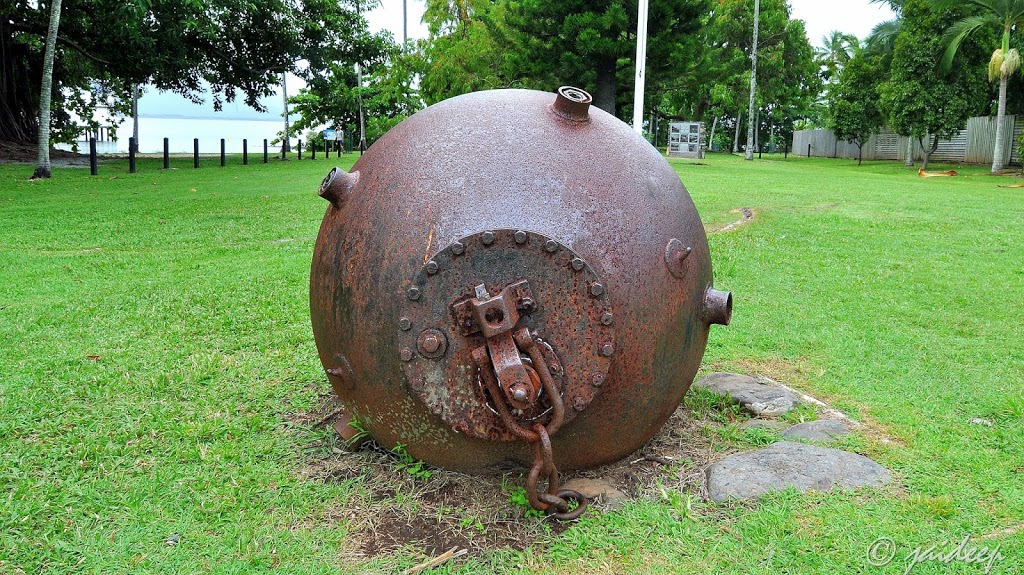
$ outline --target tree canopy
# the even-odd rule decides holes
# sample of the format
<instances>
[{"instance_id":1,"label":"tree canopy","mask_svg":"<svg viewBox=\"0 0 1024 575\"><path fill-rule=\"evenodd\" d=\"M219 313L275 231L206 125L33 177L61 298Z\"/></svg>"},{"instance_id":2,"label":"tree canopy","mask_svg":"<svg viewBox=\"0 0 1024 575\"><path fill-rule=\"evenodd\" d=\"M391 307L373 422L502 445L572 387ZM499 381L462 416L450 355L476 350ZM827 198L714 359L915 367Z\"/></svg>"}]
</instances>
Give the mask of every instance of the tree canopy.
<instances>
[{"instance_id":1,"label":"tree canopy","mask_svg":"<svg viewBox=\"0 0 1024 575\"><path fill-rule=\"evenodd\" d=\"M53 73L54 97L52 124L55 141L69 141L76 132L69 111L87 120L98 103L110 102L116 111L123 111L135 86L148 82L157 88L176 92L196 101L209 94L216 108L240 94L248 105L262 110L259 99L272 93L282 71L311 75L338 61L373 60L383 48L385 36L369 34L365 20L359 16L350 0L152 0L64 0ZM38 126L39 87L42 75L42 48L49 17L49 3L24 0L0 0L0 49L4 55L0 78L0 140L33 142Z\"/></svg>"},{"instance_id":2,"label":"tree canopy","mask_svg":"<svg viewBox=\"0 0 1024 575\"><path fill-rule=\"evenodd\" d=\"M983 55L977 45L964 45L957 57L962 59L947 73L941 73L939 57L943 48L941 38L948 24L963 15L956 9L948 8L943 10L933 9L927 0L906 0L903 7L900 33L896 39L892 60L889 80L880 87L881 103L890 127L899 134L921 140L927 155L938 145L938 140L951 138L963 128L971 115L987 112L990 99L980 99L977 95L990 93L982 70L968 64ZM927 135L931 141L923 141Z\"/></svg>"}]
</instances>

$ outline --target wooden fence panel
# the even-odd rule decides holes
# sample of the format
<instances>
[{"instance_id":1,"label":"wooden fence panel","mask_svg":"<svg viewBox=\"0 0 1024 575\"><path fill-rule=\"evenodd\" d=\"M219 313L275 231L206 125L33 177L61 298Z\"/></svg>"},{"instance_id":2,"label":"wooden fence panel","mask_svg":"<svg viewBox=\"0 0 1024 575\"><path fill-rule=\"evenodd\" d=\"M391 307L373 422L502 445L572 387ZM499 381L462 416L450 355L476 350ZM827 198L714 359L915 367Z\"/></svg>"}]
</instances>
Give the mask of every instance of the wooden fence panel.
<instances>
[{"instance_id":1,"label":"wooden fence panel","mask_svg":"<svg viewBox=\"0 0 1024 575\"><path fill-rule=\"evenodd\" d=\"M949 140L941 140L930 160L936 162L984 164L992 163L995 137L995 117L977 117L968 119L967 127ZM811 155L815 157L834 157L856 159L858 152L856 145L837 141L831 130L802 130L794 133L794 151L800 155L807 155L807 145L811 144ZM905 160L908 139L886 129L872 136L864 146L863 160ZM1018 150L1018 142L1024 129L1024 117L1007 116L1004 121L1007 132L1012 134L1005 143L1004 154L1010 164L1019 165L1021 160ZM919 142L915 140L913 146L914 160L923 159L923 151Z\"/></svg>"}]
</instances>

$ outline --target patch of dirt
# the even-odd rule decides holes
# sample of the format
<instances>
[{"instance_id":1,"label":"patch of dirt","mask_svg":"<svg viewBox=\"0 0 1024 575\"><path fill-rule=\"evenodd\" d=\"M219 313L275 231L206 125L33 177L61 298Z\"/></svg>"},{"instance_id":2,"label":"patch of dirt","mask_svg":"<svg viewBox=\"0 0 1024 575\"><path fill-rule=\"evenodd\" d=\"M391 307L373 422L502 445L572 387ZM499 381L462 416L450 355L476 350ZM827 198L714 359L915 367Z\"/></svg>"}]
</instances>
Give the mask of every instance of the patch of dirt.
<instances>
[{"instance_id":1,"label":"patch of dirt","mask_svg":"<svg viewBox=\"0 0 1024 575\"><path fill-rule=\"evenodd\" d=\"M476 557L501 548L518 550L547 541L573 526L544 517L527 516L528 509L510 501L510 493L525 484L524 473L484 476L473 476L427 466L428 478L416 473L396 456L370 440L355 451L346 450L337 435L331 432L328 442L320 438L304 446L305 463L297 473L308 480L349 484L353 495L342 504L325 510L294 525L294 529L307 529L324 522L347 522L351 534L342 553L350 559L366 559L400 550L428 557L458 546ZM705 466L730 452L708 427L720 425L708 420L694 418L689 409L680 407L652 440L640 450L614 465L562 475L563 483L575 477L600 478L635 499L661 496L661 489L689 490L702 497ZM284 418L299 430L331 425L337 416L337 399L328 395L317 409L309 413L291 412ZM601 501L592 501L590 514L610 509Z\"/></svg>"},{"instance_id":2,"label":"patch of dirt","mask_svg":"<svg viewBox=\"0 0 1024 575\"><path fill-rule=\"evenodd\" d=\"M305 463L297 472L308 480L349 485L351 495L342 503L303 520L294 527L302 530L326 522L346 522L350 535L342 552L347 559L362 560L399 551L427 558L455 547L468 550L471 556L481 556L498 549L522 550L530 545L544 544L573 525L541 517L527 516L527 509L512 502L509 494L526 483L523 473L486 476L473 476L431 467L415 468L370 440L355 451L347 450L336 433L323 434L303 448ZM684 404L678 408L658 433L644 447L613 465L562 475L562 482L578 477L600 479L635 499L665 497L666 491L687 492L700 499L706 498L705 469L711 464L741 448L723 428L740 420L720 422L696 415ZM821 376L823 372L804 359L796 362L748 360L725 365L711 365L711 369L736 370L739 365L745 373L769 377L800 388L806 388L808 375ZM313 430L332 425L339 415L337 399L327 394L313 413L288 413L285 419L297 429ZM599 500L591 502L589 513L608 512L614 508ZM860 430L868 435L888 436L869 420Z\"/></svg>"},{"instance_id":3,"label":"patch of dirt","mask_svg":"<svg viewBox=\"0 0 1024 575\"><path fill-rule=\"evenodd\" d=\"M36 146L12 142L0 141L0 163L13 163L36 164L38 150ZM51 167L80 167L89 165L89 158L87 154L79 154L64 150L50 149L50 156Z\"/></svg>"},{"instance_id":4,"label":"patch of dirt","mask_svg":"<svg viewBox=\"0 0 1024 575\"><path fill-rule=\"evenodd\" d=\"M740 214L740 218L732 223L716 228L707 229L706 233L710 234L727 233L749 224L753 222L757 216L757 211L751 208L744 207L732 210L728 213Z\"/></svg>"}]
</instances>

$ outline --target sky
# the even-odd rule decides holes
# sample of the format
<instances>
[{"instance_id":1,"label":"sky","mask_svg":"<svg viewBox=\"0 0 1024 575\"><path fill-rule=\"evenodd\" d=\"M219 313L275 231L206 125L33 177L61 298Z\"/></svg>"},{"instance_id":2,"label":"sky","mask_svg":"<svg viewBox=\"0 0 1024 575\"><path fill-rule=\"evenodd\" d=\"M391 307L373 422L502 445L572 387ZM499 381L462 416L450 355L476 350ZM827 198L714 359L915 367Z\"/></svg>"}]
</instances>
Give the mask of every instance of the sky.
<instances>
[{"instance_id":1,"label":"sky","mask_svg":"<svg viewBox=\"0 0 1024 575\"><path fill-rule=\"evenodd\" d=\"M835 29L852 34L863 40L874 26L895 16L887 6L872 4L867 0L789 0L792 10L792 17L805 20L809 42L814 46L820 46L822 38ZM214 113L209 102L203 106L197 106L174 94L159 94L151 90L140 101L140 115L165 114L212 117L224 119L252 119L266 116L252 110L240 102L225 105L224 112ZM389 30L398 42L402 37L402 0L379 0L380 6L369 12L366 16L372 31ZM425 6L423 0L407 0L409 37L413 39L427 37L427 27L421 22ZM281 97L277 95L264 100L268 107L268 114L274 117L280 116L282 110ZM300 78L290 76L288 80L289 94L295 94L304 84Z\"/></svg>"}]
</instances>

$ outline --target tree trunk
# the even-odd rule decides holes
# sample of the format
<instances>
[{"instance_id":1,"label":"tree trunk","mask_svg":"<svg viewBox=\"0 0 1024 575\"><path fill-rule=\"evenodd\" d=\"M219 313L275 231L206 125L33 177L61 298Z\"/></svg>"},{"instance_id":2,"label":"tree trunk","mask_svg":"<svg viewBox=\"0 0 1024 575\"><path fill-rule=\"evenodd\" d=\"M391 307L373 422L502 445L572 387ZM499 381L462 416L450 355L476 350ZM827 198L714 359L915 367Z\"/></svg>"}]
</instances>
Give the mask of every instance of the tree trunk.
<instances>
[{"instance_id":1,"label":"tree trunk","mask_svg":"<svg viewBox=\"0 0 1024 575\"><path fill-rule=\"evenodd\" d=\"M738 153L739 149L739 145L740 129L742 118L742 112L737 114L736 123L735 134L734 138L733 143L732 153Z\"/></svg>"},{"instance_id":2,"label":"tree trunk","mask_svg":"<svg viewBox=\"0 0 1024 575\"><path fill-rule=\"evenodd\" d=\"M596 70L597 76L596 81L595 92L593 95L595 106L613 115L616 115L616 58L603 57L598 61Z\"/></svg>"},{"instance_id":3,"label":"tree trunk","mask_svg":"<svg viewBox=\"0 0 1024 575\"><path fill-rule=\"evenodd\" d=\"M997 173L1005 167L1004 148L1005 133L1004 126L1004 120L1006 113L1007 90L1008 78L1006 74L1001 73L997 114L997 122L995 136L995 146L993 156L992 173Z\"/></svg>"},{"instance_id":4,"label":"tree trunk","mask_svg":"<svg viewBox=\"0 0 1024 575\"><path fill-rule=\"evenodd\" d=\"M49 26L44 55L43 75L41 85L37 165L33 174L32 178L51 178L51 172L49 152L50 144L50 112L52 92L52 76L55 53L55 45L59 26L61 7L61 0L52 0Z\"/></svg>"},{"instance_id":5,"label":"tree trunk","mask_svg":"<svg viewBox=\"0 0 1024 575\"><path fill-rule=\"evenodd\" d=\"M759 8L760 0L755 0L752 51L751 55L752 65L748 111L748 123L747 146L745 157L746 160L753 160L754 132L754 110L756 89L757 73L758 43L759 21Z\"/></svg>"},{"instance_id":6,"label":"tree trunk","mask_svg":"<svg viewBox=\"0 0 1024 575\"><path fill-rule=\"evenodd\" d=\"M858 143L858 166L862 166L862 151L863 145L862 143Z\"/></svg>"},{"instance_id":7,"label":"tree trunk","mask_svg":"<svg viewBox=\"0 0 1024 575\"><path fill-rule=\"evenodd\" d=\"M290 127L289 118L288 97L286 83L286 76L287 72L281 72L281 82L283 98L284 112L284 129L282 143L282 152L290 152Z\"/></svg>"},{"instance_id":8,"label":"tree trunk","mask_svg":"<svg viewBox=\"0 0 1024 575\"><path fill-rule=\"evenodd\" d=\"M707 149L713 151L713 147L714 137L717 125L719 119L717 115L713 121L713 123L707 143Z\"/></svg>"},{"instance_id":9,"label":"tree trunk","mask_svg":"<svg viewBox=\"0 0 1024 575\"><path fill-rule=\"evenodd\" d=\"M922 170L927 170L931 155L936 151L939 143L939 139L937 135L930 139L930 137L927 133L924 140L930 142L927 146L922 142L923 160Z\"/></svg>"},{"instance_id":10,"label":"tree trunk","mask_svg":"<svg viewBox=\"0 0 1024 575\"><path fill-rule=\"evenodd\" d=\"M906 152L905 163L906 166L911 167L914 165L913 150L913 141L912 137L908 136L908 140Z\"/></svg>"}]
</instances>

